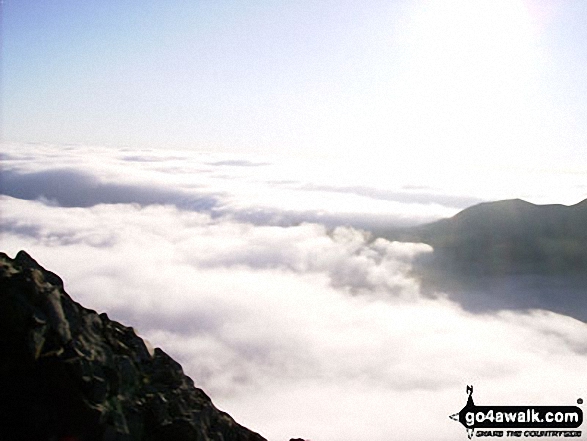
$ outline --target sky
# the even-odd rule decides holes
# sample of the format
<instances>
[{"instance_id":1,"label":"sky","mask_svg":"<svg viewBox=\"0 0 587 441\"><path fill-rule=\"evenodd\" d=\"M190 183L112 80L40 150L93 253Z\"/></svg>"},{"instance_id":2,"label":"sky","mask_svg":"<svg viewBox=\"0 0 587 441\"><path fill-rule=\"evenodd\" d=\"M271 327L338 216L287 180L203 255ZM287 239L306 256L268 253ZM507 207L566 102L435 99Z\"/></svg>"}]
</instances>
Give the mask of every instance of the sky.
<instances>
[{"instance_id":1,"label":"sky","mask_svg":"<svg viewBox=\"0 0 587 441\"><path fill-rule=\"evenodd\" d=\"M466 310L447 292L424 292L411 270L414 260L433 251L428 245L390 242L373 232L446 218L480 202L518 197L537 204L575 204L587 197L585 146L587 137L587 4L582 1L497 0L389 1L139 1L3 0L2 13L0 195L0 239L2 250L13 257L21 248L64 279L67 292L80 303L136 328L139 334L174 357L217 406L271 441L300 437L316 441L405 439L409 441L466 439L463 427L447 418L465 405L465 385L474 383L476 403L504 405L572 405L586 396L587 330L583 322L545 310Z\"/></svg>"},{"instance_id":2,"label":"sky","mask_svg":"<svg viewBox=\"0 0 587 441\"><path fill-rule=\"evenodd\" d=\"M522 164L535 168L553 167L583 170L587 120L587 27L587 7L583 1L510 0L382 1L203 1L125 1L103 0L83 3L71 0L5 0L2 5L2 125L4 141L185 149L196 150L363 157L421 167L431 162L455 169Z\"/></svg>"}]
</instances>

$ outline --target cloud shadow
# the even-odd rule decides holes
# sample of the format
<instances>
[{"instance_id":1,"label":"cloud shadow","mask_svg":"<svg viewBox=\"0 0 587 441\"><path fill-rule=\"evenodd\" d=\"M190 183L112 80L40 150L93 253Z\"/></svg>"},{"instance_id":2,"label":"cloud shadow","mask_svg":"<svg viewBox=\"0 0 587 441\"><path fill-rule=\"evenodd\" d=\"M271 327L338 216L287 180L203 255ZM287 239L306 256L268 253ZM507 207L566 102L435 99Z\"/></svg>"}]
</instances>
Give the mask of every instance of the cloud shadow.
<instances>
[{"instance_id":1,"label":"cloud shadow","mask_svg":"<svg viewBox=\"0 0 587 441\"><path fill-rule=\"evenodd\" d=\"M92 175L78 171L63 169L26 173L22 173L12 170L3 170L0 176L0 194L20 199L29 200L47 199L63 207L90 207L100 204L138 204L142 206L157 204L167 204L174 205L179 208L194 211L211 211L217 204L216 198L208 195L202 196L196 195L177 189L163 189L156 186L102 183Z\"/></svg>"},{"instance_id":2,"label":"cloud shadow","mask_svg":"<svg viewBox=\"0 0 587 441\"><path fill-rule=\"evenodd\" d=\"M417 260L412 271L414 276L420 280L422 293L427 296L434 297L442 293L460 304L465 310L475 313L483 313L504 310L519 310L542 309L569 316L587 323L587 274L580 273L568 274L484 274L459 271L438 263L432 255Z\"/></svg>"}]
</instances>

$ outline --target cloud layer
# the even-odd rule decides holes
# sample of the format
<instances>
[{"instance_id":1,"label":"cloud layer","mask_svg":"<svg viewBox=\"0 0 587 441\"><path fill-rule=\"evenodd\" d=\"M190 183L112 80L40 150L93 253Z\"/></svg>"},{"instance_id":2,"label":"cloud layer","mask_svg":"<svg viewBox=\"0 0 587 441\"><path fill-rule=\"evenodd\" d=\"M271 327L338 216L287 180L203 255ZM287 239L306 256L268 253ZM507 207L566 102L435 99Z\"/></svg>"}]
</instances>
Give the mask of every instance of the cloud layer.
<instances>
[{"instance_id":1,"label":"cloud layer","mask_svg":"<svg viewBox=\"0 0 587 441\"><path fill-rule=\"evenodd\" d=\"M313 210L312 194L323 190L304 190L310 179L271 184L270 165L258 158L242 159L208 156L199 157L149 153L98 151L90 160L76 151L60 152L48 148L28 157L11 151L0 201L3 249L12 255L22 248L65 280L65 289L84 306L107 312L113 318L134 327L155 346L160 346L181 362L188 374L211 395L215 403L245 425L276 441L301 436L317 441L354 440L451 440L466 436L462 427L447 417L465 405L465 385L474 383L479 404L570 404L587 395L583 379L587 366L587 328L580 321L545 311L499 311L489 314L471 314L439 292L433 297L422 294L418 280L409 275L413 259L432 250L427 245L392 243L351 227L332 227L315 222L292 223L289 214ZM264 206L290 222L265 222L244 215ZM195 208L177 201L205 197L215 201L212 205ZM402 201L403 208L413 205L411 223L427 207ZM342 214L335 203L329 214L340 221ZM341 197L358 197L332 184ZM186 179L200 169L198 179ZM440 205L436 214L451 207Z\"/></svg>"},{"instance_id":2,"label":"cloud layer","mask_svg":"<svg viewBox=\"0 0 587 441\"><path fill-rule=\"evenodd\" d=\"M343 157L279 157L180 151L133 150L92 147L65 147L46 145L15 145L3 145L0 194L31 200L42 199L65 207L90 207L98 204L133 203L143 206L155 204L173 205L180 209L208 213L216 217L227 216L242 222L288 226L306 222L317 222L331 227L346 225L364 229L380 231L393 226L423 223L450 216L469 206L482 201L520 197L535 203L576 203L585 197L586 186L579 174L516 169L506 170L479 169L441 170L419 164L417 168L405 163L389 163L373 158L347 160Z\"/></svg>"}]
</instances>

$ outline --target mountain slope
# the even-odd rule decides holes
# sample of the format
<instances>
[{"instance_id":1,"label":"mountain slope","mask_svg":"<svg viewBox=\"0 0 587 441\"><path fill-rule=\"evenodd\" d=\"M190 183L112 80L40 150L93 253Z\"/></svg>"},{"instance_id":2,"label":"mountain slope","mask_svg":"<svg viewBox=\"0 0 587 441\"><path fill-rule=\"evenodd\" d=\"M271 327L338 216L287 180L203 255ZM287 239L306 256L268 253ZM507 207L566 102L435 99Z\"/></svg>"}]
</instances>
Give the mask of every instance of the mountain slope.
<instances>
[{"instance_id":1,"label":"mountain slope","mask_svg":"<svg viewBox=\"0 0 587 441\"><path fill-rule=\"evenodd\" d=\"M264 441L263 437L239 425L227 414L218 410L203 391L195 387L192 380L183 373L181 366L159 348L150 353L144 342L133 330L76 303L65 293L61 278L39 266L27 253L20 251L14 260L0 252L0 353L4 355L0 359L0 432L2 440L155 441L171 440L178 441Z\"/></svg>"},{"instance_id":2,"label":"mountain slope","mask_svg":"<svg viewBox=\"0 0 587 441\"><path fill-rule=\"evenodd\" d=\"M422 226L390 232L387 237L395 240L424 242L434 246L434 262L444 268L467 273L498 274L555 274L582 273L587 271L587 199L573 206L555 205L537 205L518 199L478 204L462 211L453 217Z\"/></svg>"}]
</instances>

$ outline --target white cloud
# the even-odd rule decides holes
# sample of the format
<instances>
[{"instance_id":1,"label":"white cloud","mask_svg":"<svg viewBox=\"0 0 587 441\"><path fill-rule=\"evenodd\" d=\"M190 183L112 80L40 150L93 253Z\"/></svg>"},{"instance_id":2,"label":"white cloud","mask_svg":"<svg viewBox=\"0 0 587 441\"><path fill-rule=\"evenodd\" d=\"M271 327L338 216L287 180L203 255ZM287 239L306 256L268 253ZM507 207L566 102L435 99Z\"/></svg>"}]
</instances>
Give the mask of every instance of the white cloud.
<instances>
[{"instance_id":1,"label":"white cloud","mask_svg":"<svg viewBox=\"0 0 587 441\"><path fill-rule=\"evenodd\" d=\"M141 151L93 147L25 146L14 144L3 146L3 169L0 178L0 192L17 198L35 199L41 196L63 206L91 206L102 203L170 204L182 209L232 217L236 220L255 224L294 225L304 222L314 222L330 226L347 225L369 230L427 222L451 215L479 201L521 197L536 203L576 203L584 197L585 188L580 173L554 173L538 170L476 168L459 170L438 170L431 161L428 166L415 169L404 163L366 157L362 158L287 158L265 155L218 154L195 152L145 150Z\"/></svg>"},{"instance_id":2,"label":"white cloud","mask_svg":"<svg viewBox=\"0 0 587 441\"><path fill-rule=\"evenodd\" d=\"M342 227L330 233L324 227L310 223L294 227L256 226L166 206L101 205L89 208L63 208L2 197L3 223L10 226L3 235L3 245L12 255L21 247L64 278L68 292L85 306L108 312L111 317L134 326L154 344L167 350L217 403L241 422L275 441L298 435L320 440L351 439L430 439L453 439L465 429L447 418L464 405L464 385L473 382L483 395L503 404L526 402L538 404L567 403L585 392L582 380L587 363L585 325L569 318L546 312L471 315L446 300L421 298L416 281L407 275L412 257L429 249L425 245L391 243L381 239L370 242L363 233Z\"/></svg>"},{"instance_id":3,"label":"white cloud","mask_svg":"<svg viewBox=\"0 0 587 441\"><path fill-rule=\"evenodd\" d=\"M474 384L478 404L573 404L578 397L585 397L584 375L587 365L587 330L583 322L545 311L470 314L446 299L421 296L418 282L408 274L414 257L431 251L427 245L393 243L350 228L331 229L314 222L288 226L256 224L237 219L238 209L262 206L258 197L247 206L246 196L271 184L269 176L255 174L267 166L234 165L225 158L210 157L200 160L150 156L139 161L132 152L124 152L131 167L120 165L121 152L99 153L102 163L79 156L67 166L114 185L149 185L162 191L201 191L216 194L227 209L224 213L199 212L172 204L101 204L84 207L64 207L0 195L3 250L13 255L21 248L64 279L67 291L84 306L107 312L113 318L133 326L153 344L167 350L222 409L247 426L276 441L299 436L317 440L453 439L465 436L463 427L447 418L465 404L465 384ZM12 164L13 169L39 172L52 167L48 154L36 162L33 156ZM277 213L297 205L274 200L265 204ZM203 176L189 184L187 176L199 167ZM276 197L283 189L276 183L274 189Z\"/></svg>"}]
</instances>

